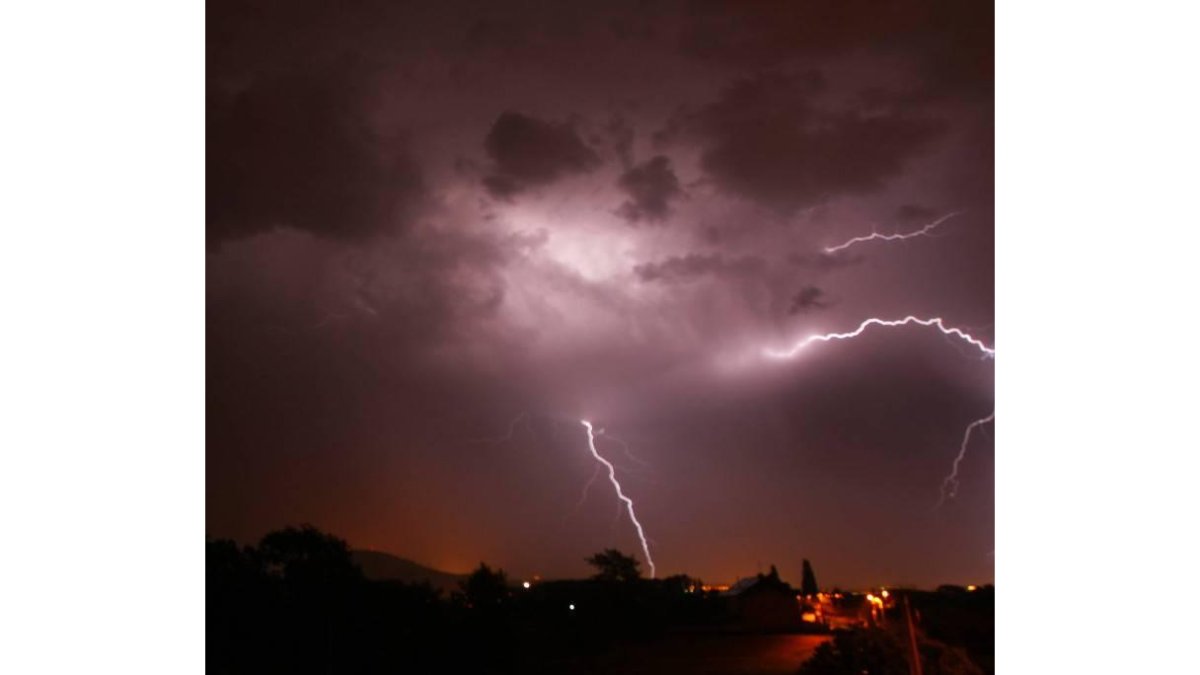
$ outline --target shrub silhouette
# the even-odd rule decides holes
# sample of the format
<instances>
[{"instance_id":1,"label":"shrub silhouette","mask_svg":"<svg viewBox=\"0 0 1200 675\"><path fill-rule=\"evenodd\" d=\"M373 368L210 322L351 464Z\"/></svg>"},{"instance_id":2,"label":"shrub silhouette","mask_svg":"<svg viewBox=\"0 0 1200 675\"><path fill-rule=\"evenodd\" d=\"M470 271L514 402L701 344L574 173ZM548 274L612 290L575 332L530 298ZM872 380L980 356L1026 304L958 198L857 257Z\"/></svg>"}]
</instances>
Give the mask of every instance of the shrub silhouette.
<instances>
[{"instance_id":1,"label":"shrub silhouette","mask_svg":"<svg viewBox=\"0 0 1200 675\"><path fill-rule=\"evenodd\" d=\"M636 559L626 555L615 549L607 549L586 559L588 563L597 569L597 573L594 578L605 581L615 581L624 582L637 580L641 578L640 565Z\"/></svg>"}]
</instances>

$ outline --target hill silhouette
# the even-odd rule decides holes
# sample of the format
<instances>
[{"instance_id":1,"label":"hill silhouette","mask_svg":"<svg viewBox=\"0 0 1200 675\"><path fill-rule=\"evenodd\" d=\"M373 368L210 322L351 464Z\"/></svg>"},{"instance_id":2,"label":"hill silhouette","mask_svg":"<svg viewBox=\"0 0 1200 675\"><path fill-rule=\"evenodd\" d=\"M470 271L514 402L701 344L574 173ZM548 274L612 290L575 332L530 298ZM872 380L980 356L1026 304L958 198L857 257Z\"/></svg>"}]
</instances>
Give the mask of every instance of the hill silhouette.
<instances>
[{"instance_id":1,"label":"hill silhouette","mask_svg":"<svg viewBox=\"0 0 1200 675\"><path fill-rule=\"evenodd\" d=\"M430 586L448 593L459 588L459 582L463 581L467 575L450 573L423 566L410 560L379 551L354 550L350 552L353 560L361 569L366 578L373 581L398 581L411 584L416 583L427 582Z\"/></svg>"}]
</instances>

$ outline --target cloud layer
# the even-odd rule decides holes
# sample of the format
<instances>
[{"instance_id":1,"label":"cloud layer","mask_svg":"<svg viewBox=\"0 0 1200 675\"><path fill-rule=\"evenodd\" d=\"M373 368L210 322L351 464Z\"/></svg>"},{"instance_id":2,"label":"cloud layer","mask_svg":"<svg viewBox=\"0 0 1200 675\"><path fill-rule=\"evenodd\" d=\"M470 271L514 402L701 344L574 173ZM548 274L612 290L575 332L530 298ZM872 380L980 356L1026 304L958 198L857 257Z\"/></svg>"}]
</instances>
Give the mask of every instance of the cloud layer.
<instances>
[{"instance_id":1,"label":"cloud layer","mask_svg":"<svg viewBox=\"0 0 1200 675\"><path fill-rule=\"evenodd\" d=\"M565 176L590 172L599 165L600 159L594 150L588 147L570 124L545 121L508 110L498 117L484 140L484 147L488 156L494 163L493 171L483 181L491 195L502 198L509 198L526 189L548 185Z\"/></svg>"},{"instance_id":2,"label":"cloud layer","mask_svg":"<svg viewBox=\"0 0 1200 675\"><path fill-rule=\"evenodd\" d=\"M944 125L933 119L900 111L830 110L818 106L816 96L824 86L818 75L802 77L764 76L740 80L725 89L717 100L675 121L672 133L684 135L701 145L701 167L721 190L788 213L838 197L875 191L901 172L907 160L926 148L944 131Z\"/></svg>"},{"instance_id":3,"label":"cloud layer","mask_svg":"<svg viewBox=\"0 0 1200 675\"><path fill-rule=\"evenodd\" d=\"M654 222L661 222L670 215L671 202L684 194L667 156L658 155L643 163L632 167L623 173L619 178L618 185L630 198L617 210L621 216L632 223L643 221Z\"/></svg>"},{"instance_id":4,"label":"cloud layer","mask_svg":"<svg viewBox=\"0 0 1200 675\"><path fill-rule=\"evenodd\" d=\"M957 449L961 423L979 418L991 404L991 370L920 331L873 332L855 343L824 346L783 367L760 354L814 332L851 329L867 316L937 315L991 337L992 291L990 8L965 2L616 2L598 6L534 3L210 3L207 138L208 525L214 534L255 538L270 527L307 520L368 545L455 570L487 560L518 574L581 575L582 556L608 544L631 549L628 529L612 525L613 500L601 489L572 512L594 467L576 428L584 416L628 442L652 467L626 462L619 445L599 440L628 479L664 569L726 580L753 571L756 560L820 560L845 585L901 578L918 584L984 578L991 573L991 467L985 452L964 465L961 511L939 521L928 516L946 458ZM952 209L964 212L937 235L893 246L875 241L831 256L823 248L873 230L921 224ZM897 532L895 541L862 543L863 530ZM931 563L927 550L955 551Z\"/></svg>"}]
</instances>

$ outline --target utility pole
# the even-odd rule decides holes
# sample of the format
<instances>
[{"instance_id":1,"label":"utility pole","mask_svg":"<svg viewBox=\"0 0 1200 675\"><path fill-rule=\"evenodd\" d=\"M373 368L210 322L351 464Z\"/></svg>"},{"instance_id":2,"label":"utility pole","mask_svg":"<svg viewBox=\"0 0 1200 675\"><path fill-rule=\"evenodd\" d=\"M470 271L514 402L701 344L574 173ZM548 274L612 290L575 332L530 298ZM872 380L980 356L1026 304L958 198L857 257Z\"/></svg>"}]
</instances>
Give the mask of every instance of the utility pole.
<instances>
[{"instance_id":1,"label":"utility pole","mask_svg":"<svg viewBox=\"0 0 1200 675\"><path fill-rule=\"evenodd\" d=\"M916 639L915 628L913 624L909 601L907 592L903 596L904 610L909 641L910 671L911 675L922 675L922 670L921 661Z\"/></svg>"}]
</instances>

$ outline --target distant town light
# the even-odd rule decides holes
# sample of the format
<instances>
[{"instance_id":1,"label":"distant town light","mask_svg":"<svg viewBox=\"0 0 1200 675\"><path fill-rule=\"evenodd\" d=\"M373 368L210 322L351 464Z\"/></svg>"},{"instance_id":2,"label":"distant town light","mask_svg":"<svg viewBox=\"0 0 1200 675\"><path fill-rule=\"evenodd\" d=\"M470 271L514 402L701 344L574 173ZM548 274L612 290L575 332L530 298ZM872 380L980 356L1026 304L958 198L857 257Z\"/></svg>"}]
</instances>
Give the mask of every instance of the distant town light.
<instances>
[{"instance_id":1,"label":"distant town light","mask_svg":"<svg viewBox=\"0 0 1200 675\"><path fill-rule=\"evenodd\" d=\"M881 594L883 598L887 598L889 596L889 592L885 589L881 592Z\"/></svg>"},{"instance_id":2,"label":"distant town light","mask_svg":"<svg viewBox=\"0 0 1200 675\"><path fill-rule=\"evenodd\" d=\"M974 585L967 585L967 590L972 592L978 589L975 585Z\"/></svg>"},{"instance_id":3,"label":"distant town light","mask_svg":"<svg viewBox=\"0 0 1200 675\"><path fill-rule=\"evenodd\" d=\"M524 589L529 589L531 586L530 582L526 581L522 583L522 585Z\"/></svg>"}]
</instances>

